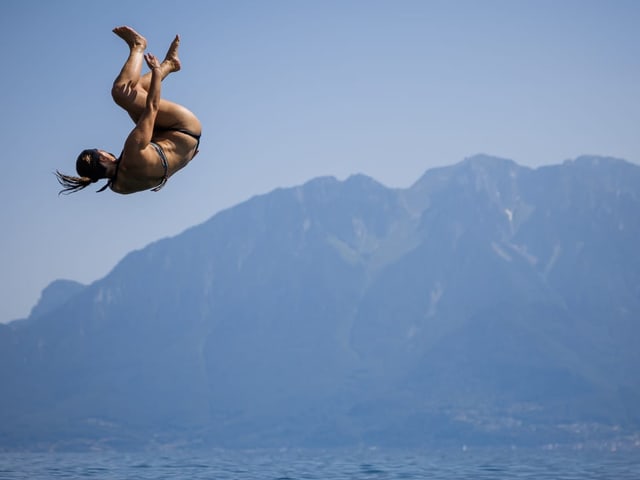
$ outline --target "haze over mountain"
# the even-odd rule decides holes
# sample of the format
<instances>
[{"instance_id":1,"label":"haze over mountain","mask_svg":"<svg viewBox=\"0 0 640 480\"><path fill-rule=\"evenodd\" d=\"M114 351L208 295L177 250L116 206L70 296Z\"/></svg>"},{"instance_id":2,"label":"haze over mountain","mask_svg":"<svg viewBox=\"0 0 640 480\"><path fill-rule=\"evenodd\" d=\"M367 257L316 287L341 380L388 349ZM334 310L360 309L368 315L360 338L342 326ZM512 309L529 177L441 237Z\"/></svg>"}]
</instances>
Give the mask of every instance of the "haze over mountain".
<instances>
[{"instance_id":1,"label":"haze over mountain","mask_svg":"<svg viewBox=\"0 0 640 480\"><path fill-rule=\"evenodd\" d=\"M429 170L409 189L390 189L361 174L342 181L327 177L250 199L173 238L163 239L126 256L106 277L88 286L61 280L48 287L28 318L0 326L0 446L7 448L66 448L171 445L260 446L419 445L583 443L605 439L635 441L640 431L640 265L640 167L616 158L586 157L532 170L508 160L479 155L448 167Z\"/></svg>"}]
</instances>

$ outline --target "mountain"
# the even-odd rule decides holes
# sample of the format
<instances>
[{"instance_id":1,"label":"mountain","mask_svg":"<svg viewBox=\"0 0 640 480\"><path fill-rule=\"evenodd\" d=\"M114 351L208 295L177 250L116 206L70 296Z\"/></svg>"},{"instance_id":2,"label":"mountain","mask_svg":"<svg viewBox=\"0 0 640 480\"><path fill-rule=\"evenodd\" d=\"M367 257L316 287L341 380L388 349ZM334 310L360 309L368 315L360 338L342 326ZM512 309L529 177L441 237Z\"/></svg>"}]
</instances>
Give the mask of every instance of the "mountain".
<instances>
[{"instance_id":1,"label":"mountain","mask_svg":"<svg viewBox=\"0 0 640 480\"><path fill-rule=\"evenodd\" d=\"M163 239L126 256L106 277L90 285L54 282L27 320L0 326L0 448L129 448L173 445L238 447L287 446L516 444L634 442L640 431L640 259L635 250L640 234L640 167L616 158L586 157L532 170L509 160L480 155L451 166L429 170L408 189L391 189L362 174L340 181L328 176L250 199L173 238Z\"/></svg>"}]
</instances>

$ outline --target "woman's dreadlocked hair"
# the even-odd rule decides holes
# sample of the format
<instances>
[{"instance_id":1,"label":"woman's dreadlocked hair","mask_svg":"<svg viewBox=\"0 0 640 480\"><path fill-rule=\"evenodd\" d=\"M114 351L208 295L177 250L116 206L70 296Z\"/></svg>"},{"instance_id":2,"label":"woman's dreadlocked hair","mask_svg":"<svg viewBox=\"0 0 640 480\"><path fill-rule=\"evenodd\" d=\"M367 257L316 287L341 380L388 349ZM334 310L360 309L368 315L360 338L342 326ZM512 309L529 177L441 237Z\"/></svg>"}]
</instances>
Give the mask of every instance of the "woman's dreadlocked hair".
<instances>
[{"instance_id":1,"label":"woman's dreadlocked hair","mask_svg":"<svg viewBox=\"0 0 640 480\"><path fill-rule=\"evenodd\" d=\"M76 161L76 170L79 177L64 174L56 170L55 174L59 183L64 187L58 194L70 194L83 189L89 185L98 181L103 178L106 178L106 168L100 162L100 155L96 149L88 149L81 152Z\"/></svg>"}]
</instances>

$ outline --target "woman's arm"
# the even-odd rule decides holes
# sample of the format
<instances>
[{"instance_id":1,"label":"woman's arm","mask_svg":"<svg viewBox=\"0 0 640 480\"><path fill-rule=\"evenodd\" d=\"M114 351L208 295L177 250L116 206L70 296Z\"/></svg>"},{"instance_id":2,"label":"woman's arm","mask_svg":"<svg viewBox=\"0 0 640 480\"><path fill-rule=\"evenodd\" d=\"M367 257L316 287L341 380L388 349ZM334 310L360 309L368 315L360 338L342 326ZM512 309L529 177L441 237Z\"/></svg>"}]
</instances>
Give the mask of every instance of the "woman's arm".
<instances>
[{"instance_id":1,"label":"woman's arm","mask_svg":"<svg viewBox=\"0 0 640 480\"><path fill-rule=\"evenodd\" d=\"M156 118L159 108L161 93L161 88L162 76L158 59L153 54L147 53L145 59L152 73L149 89L147 93L146 106L138 120L136 126L130 134L125 143L124 150L136 150L140 151L146 148L149 144L152 138Z\"/></svg>"}]
</instances>

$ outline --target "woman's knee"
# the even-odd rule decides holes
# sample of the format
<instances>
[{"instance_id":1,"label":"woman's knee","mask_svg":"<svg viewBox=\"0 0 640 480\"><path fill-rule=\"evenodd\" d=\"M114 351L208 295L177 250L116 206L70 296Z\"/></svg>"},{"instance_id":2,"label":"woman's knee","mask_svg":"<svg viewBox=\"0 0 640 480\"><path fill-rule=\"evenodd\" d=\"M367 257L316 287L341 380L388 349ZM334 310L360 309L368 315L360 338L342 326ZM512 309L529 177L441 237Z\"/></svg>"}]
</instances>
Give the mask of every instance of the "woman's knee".
<instances>
[{"instance_id":1,"label":"woman's knee","mask_svg":"<svg viewBox=\"0 0 640 480\"><path fill-rule=\"evenodd\" d=\"M114 83L111 90L112 97L116 104L127 110L137 108L140 101L140 96L141 92L133 86L126 84Z\"/></svg>"}]
</instances>

